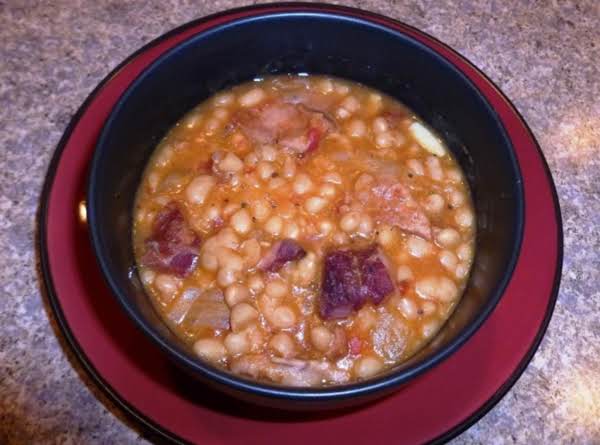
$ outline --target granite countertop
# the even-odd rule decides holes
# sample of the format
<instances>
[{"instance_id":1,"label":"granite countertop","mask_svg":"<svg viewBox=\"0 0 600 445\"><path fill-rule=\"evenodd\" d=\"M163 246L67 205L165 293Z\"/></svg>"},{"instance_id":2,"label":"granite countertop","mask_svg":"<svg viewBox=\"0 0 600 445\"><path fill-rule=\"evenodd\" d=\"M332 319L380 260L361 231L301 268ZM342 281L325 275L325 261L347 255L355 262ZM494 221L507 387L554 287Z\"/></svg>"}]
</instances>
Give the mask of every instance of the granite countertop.
<instances>
[{"instance_id":1,"label":"granite countertop","mask_svg":"<svg viewBox=\"0 0 600 445\"><path fill-rule=\"evenodd\" d=\"M36 215L44 176L53 152L72 115L99 81L123 59L147 42L174 27L195 18L242 4L242 0L188 1L44 1L0 0L0 229L0 444L64 443L69 444L148 443L151 439L95 387L64 344L44 296L36 249ZM555 311L544 341L528 368L504 399L475 425L455 439L452 443L533 444L567 443L600 444L600 196L600 3L596 0L563 1L439 0L408 2L392 0L356 0L342 3L389 15L434 35L459 51L490 76L512 100L531 127L549 163L557 186L564 222L565 251L562 284Z\"/></svg>"}]
</instances>

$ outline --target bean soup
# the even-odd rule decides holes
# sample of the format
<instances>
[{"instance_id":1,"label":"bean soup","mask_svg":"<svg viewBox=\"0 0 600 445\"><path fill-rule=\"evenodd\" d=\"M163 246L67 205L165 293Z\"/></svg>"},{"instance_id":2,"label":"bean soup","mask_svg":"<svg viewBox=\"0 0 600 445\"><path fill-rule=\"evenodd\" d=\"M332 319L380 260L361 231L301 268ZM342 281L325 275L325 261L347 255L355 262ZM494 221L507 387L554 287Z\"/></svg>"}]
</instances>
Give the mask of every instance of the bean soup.
<instances>
[{"instance_id":1,"label":"bean soup","mask_svg":"<svg viewBox=\"0 0 600 445\"><path fill-rule=\"evenodd\" d=\"M475 219L469 189L460 167L441 140L412 111L392 98L359 84L335 78L318 76L275 76L242 84L211 97L184 116L161 141L146 169L137 194L133 218L133 242L141 280L158 313L170 327L201 359L245 377L292 386L317 386L347 383L372 377L407 359L432 339L454 309L464 289L474 254Z\"/></svg>"}]
</instances>

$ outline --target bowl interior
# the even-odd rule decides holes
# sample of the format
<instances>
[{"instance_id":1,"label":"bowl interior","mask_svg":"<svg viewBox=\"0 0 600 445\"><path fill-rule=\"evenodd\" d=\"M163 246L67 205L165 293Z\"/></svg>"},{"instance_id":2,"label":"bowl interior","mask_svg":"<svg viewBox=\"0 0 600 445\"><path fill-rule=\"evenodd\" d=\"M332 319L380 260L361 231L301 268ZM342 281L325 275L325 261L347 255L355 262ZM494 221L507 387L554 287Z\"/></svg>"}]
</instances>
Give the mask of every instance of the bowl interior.
<instances>
[{"instance_id":1,"label":"bowl interior","mask_svg":"<svg viewBox=\"0 0 600 445\"><path fill-rule=\"evenodd\" d=\"M130 86L113 111L102 132L92 163L88 195L88 218L92 239L99 263L112 290L134 320L179 363L199 376L239 390L251 390L267 396L304 399L352 396L394 386L407 380L443 359L465 341L483 321L499 300L516 261L522 234L522 201L521 176L508 138L494 110L467 79L441 56L404 34L364 20L331 13L273 13L264 16L243 19L217 27L196 36L163 55ZM443 136L469 179L477 215L477 253L468 286L455 312L429 346L395 369L366 383L320 389L300 390L248 382L202 363L168 330L155 313L136 274L131 238L131 214L136 190L146 163L157 144L174 123L195 105L222 89L263 75L301 72L332 75L363 83L395 97L410 107Z\"/></svg>"}]
</instances>

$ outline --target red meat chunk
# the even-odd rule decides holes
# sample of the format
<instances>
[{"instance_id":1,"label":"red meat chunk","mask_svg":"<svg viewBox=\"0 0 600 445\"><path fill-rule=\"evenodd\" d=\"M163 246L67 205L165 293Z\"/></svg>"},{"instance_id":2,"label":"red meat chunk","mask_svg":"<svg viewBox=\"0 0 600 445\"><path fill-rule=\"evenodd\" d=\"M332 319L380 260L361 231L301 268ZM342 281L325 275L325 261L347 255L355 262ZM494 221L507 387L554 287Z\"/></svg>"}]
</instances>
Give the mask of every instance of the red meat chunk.
<instances>
[{"instance_id":1,"label":"red meat chunk","mask_svg":"<svg viewBox=\"0 0 600 445\"><path fill-rule=\"evenodd\" d=\"M267 253L260 261L258 265L259 269L269 272L276 272L282 268L287 262L301 259L306 255L306 251L295 241L291 239L285 239L275 243Z\"/></svg>"},{"instance_id":2,"label":"red meat chunk","mask_svg":"<svg viewBox=\"0 0 600 445\"><path fill-rule=\"evenodd\" d=\"M146 250L141 261L144 266L153 268L180 276L185 276L192 272L196 266L199 251L200 239L186 222L183 215L175 203L171 202L164 207L157 215L153 226L152 234L145 242Z\"/></svg>"},{"instance_id":3,"label":"red meat chunk","mask_svg":"<svg viewBox=\"0 0 600 445\"><path fill-rule=\"evenodd\" d=\"M320 314L323 319L334 319L347 317L353 311L359 310L369 301L376 305L381 303L385 297L394 291L394 286L386 267L382 254L376 246L371 246L363 250L341 250L330 252L325 256L323 278L320 300Z\"/></svg>"},{"instance_id":4,"label":"red meat chunk","mask_svg":"<svg viewBox=\"0 0 600 445\"><path fill-rule=\"evenodd\" d=\"M296 105L273 101L269 101L256 107L240 111L235 115L234 120L241 129L244 134L254 141L262 144L275 143L281 138L289 135L303 132L308 123L308 119Z\"/></svg>"},{"instance_id":5,"label":"red meat chunk","mask_svg":"<svg viewBox=\"0 0 600 445\"><path fill-rule=\"evenodd\" d=\"M413 197L408 187L390 176L383 176L371 181L364 181L356 192L356 197L366 210L379 222L397 226L402 230L419 236L425 239L431 239L431 223L423 210Z\"/></svg>"},{"instance_id":6,"label":"red meat chunk","mask_svg":"<svg viewBox=\"0 0 600 445\"><path fill-rule=\"evenodd\" d=\"M277 144L296 153L303 154L316 150L321 140L325 138L327 134L335 128L334 121L324 113L307 107L300 103L296 104L277 101L270 101L256 107L238 112L234 118L235 123L242 131L248 137L253 141L260 144Z\"/></svg>"}]
</instances>

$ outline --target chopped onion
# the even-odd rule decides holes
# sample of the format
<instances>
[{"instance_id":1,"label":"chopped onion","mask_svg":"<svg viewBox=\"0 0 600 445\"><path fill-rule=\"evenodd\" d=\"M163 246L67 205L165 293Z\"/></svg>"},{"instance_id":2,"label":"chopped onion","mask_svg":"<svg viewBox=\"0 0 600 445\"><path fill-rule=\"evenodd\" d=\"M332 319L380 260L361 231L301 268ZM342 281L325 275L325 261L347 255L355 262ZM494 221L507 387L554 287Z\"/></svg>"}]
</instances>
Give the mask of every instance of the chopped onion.
<instances>
[{"instance_id":1,"label":"chopped onion","mask_svg":"<svg viewBox=\"0 0 600 445\"><path fill-rule=\"evenodd\" d=\"M409 126L409 130L414 138L424 149L433 154L437 156L443 156L446 154L446 150L440 141L435 137L433 133L419 122L414 122Z\"/></svg>"},{"instance_id":2,"label":"chopped onion","mask_svg":"<svg viewBox=\"0 0 600 445\"><path fill-rule=\"evenodd\" d=\"M177 324L181 323L187 314L188 310L194 302L202 293L200 289L191 287L183 291L181 295L177 301L173 306L171 310L168 315L170 320Z\"/></svg>"}]
</instances>

